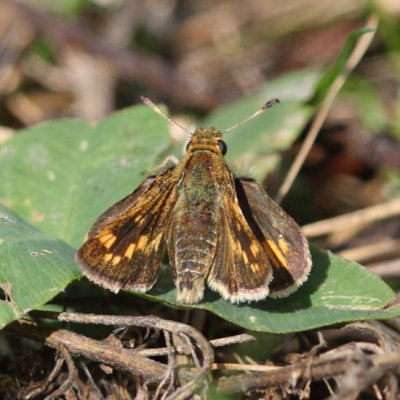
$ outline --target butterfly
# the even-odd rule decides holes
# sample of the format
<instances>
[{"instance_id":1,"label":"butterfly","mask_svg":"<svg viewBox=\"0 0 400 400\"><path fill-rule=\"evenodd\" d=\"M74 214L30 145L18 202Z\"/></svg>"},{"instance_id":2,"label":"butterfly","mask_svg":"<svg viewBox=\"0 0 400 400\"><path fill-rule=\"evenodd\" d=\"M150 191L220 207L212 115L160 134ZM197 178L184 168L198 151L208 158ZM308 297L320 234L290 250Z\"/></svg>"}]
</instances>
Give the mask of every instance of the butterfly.
<instances>
[{"instance_id":1,"label":"butterfly","mask_svg":"<svg viewBox=\"0 0 400 400\"><path fill-rule=\"evenodd\" d=\"M233 303L256 301L269 297L284 297L296 290L307 278L311 267L311 261L308 243L295 221L277 204L270 198L261 185L254 180L234 177L224 160L227 148L220 131L213 128L207 129L200 128L191 135L184 157L178 164L155 176L148 177L129 195L112 206L100 216L89 231L83 244L76 254L76 260L85 275L92 281L114 292L125 289L141 292L148 292L156 282L163 255L167 253L171 272L177 289L176 301L187 304L199 303L203 298L206 282L210 289L221 294L223 298ZM263 107L268 108L273 103L268 103Z\"/></svg>"}]
</instances>

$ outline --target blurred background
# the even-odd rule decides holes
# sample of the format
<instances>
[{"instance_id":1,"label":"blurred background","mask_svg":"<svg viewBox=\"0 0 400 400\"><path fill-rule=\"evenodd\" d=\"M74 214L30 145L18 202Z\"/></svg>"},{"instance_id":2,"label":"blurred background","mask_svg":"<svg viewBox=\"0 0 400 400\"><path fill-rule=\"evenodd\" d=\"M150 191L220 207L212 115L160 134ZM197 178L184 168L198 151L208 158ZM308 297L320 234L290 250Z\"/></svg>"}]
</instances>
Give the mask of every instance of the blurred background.
<instances>
[{"instance_id":1,"label":"blurred background","mask_svg":"<svg viewBox=\"0 0 400 400\"><path fill-rule=\"evenodd\" d=\"M4 126L19 127L62 116L73 116L93 121L104 117L114 110L134 104L142 94L183 110L190 109L205 113L220 105L256 92L261 85L278 76L290 71L308 68L328 68L334 63L349 33L363 26L367 17L372 11L378 12L383 19L375 41L357 72L358 77L368 82L364 84L381 120L375 122L375 129L381 129L388 121L382 119L396 111L399 33L398 23L400 4L395 0L379 0L372 2L353 0L326 2L311 0L277 2L270 0L185 1L171 0L138 0L134 1L112 0L43 0L21 1L1 0L0 5L1 76L0 87L2 97L1 121ZM355 116L351 114L351 104L347 104L345 117L354 123Z\"/></svg>"}]
</instances>

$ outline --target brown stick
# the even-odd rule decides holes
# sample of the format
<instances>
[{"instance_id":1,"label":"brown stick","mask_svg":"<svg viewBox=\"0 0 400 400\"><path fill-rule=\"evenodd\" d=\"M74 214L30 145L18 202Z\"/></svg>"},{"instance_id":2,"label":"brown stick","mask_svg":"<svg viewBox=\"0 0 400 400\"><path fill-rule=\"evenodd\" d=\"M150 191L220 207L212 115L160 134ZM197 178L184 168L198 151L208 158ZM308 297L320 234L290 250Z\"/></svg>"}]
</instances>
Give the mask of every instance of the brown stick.
<instances>
[{"instance_id":1,"label":"brown stick","mask_svg":"<svg viewBox=\"0 0 400 400\"><path fill-rule=\"evenodd\" d=\"M375 222L375 221L399 215L400 213L400 199L395 199L384 203L380 204L335 217L308 224L302 226L302 230L305 236L309 238L318 236L330 233L344 229L346 229L350 226L357 226Z\"/></svg>"},{"instance_id":2,"label":"brown stick","mask_svg":"<svg viewBox=\"0 0 400 400\"><path fill-rule=\"evenodd\" d=\"M43 342L50 347L57 349L62 345L71 353L82 355L88 358L132 373L156 381L161 381L167 372L168 367L161 363L142 357L137 351L115 346L108 343L98 341L73 332L61 329L56 331L51 331L34 325L25 321L19 321L6 327L5 331L16 333L19 335Z\"/></svg>"},{"instance_id":3,"label":"brown stick","mask_svg":"<svg viewBox=\"0 0 400 400\"><path fill-rule=\"evenodd\" d=\"M400 353L380 354L376 354L368 355L363 352L363 343L348 343L339 348L324 353L314 358L303 358L299 361L289 365L281 367L275 367L267 366L268 372L257 372L250 374L235 375L234 377L221 377L218 383L218 388L223 391L229 393L244 391L244 392L254 387L264 387L285 385L289 382L293 382L293 386L298 385L298 382L305 382L311 380L320 380L329 377L345 376L352 370L362 367L363 371L379 367L381 372L380 376L385 372L400 365ZM370 378L363 387L374 382ZM215 369L220 369L216 364ZM238 365L234 369L240 369ZM379 375L375 374L378 380ZM231 366L227 365L231 370Z\"/></svg>"},{"instance_id":4,"label":"brown stick","mask_svg":"<svg viewBox=\"0 0 400 400\"><path fill-rule=\"evenodd\" d=\"M185 324L174 321L165 320L157 317L149 316L126 316L104 315L73 313L60 313L57 320L69 322L99 324L108 325L131 326L147 327L165 330L180 335L187 335L195 341L203 356L202 371L207 373L211 370L212 358L212 353L211 346L203 335L194 328Z\"/></svg>"},{"instance_id":5,"label":"brown stick","mask_svg":"<svg viewBox=\"0 0 400 400\"><path fill-rule=\"evenodd\" d=\"M65 361L67 365L68 369L68 377L59 388L45 398L44 400L56 400L70 388L71 388L77 376L78 372L75 366L72 358L70 354L67 350L65 345L60 345L59 348L60 354Z\"/></svg>"}]
</instances>

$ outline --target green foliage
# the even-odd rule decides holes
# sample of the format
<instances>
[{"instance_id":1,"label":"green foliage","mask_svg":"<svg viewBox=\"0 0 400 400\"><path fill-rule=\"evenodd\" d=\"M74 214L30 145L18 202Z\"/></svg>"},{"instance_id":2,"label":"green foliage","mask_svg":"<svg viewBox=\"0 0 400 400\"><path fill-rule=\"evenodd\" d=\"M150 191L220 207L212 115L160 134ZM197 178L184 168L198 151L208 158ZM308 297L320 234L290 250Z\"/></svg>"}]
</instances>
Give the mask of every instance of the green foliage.
<instances>
[{"instance_id":1,"label":"green foliage","mask_svg":"<svg viewBox=\"0 0 400 400\"><path fill-rule=\"evenodd\" d=\"M320 81L316 90L316 93L313 100L314 103L317 103L326 95L335 79L341 74L346 72L345 69L346 64L352 54L356 44L359 38L366 33L371 32L371 28L361 28L356 30L349 34L346 40L342 50L335 63L324 75Z\"/></svg>"},{"instance_id":2,"label":"green foliage","mask_svg":"<svg viewBox=\"0 0 400 400\"><path fill-rule=\"evenodd\" d=\"M58 237L76 248L80 245L87 230L102 211L134 189L145 176L145 171L153 166L157 155L169 146L165 120L156 117L154 111L145 106L139 106L114 115L101 122L95 128L79 121L60 121L43 124L20 132L0 150L0 168L3 172L0 188L2 202L32 224L42 230Z\"/></svg>"},{"instance_id":3,"label":"green foliage","mask_svg":"<svg viewBox=\"0 0 400 400\"><path fill-rule=\"evenodd\" d=\"M80 278L81 274L74 262L74 249L61 240L44 233L28 224L14 213L0 203L0 287L5 295L5 299L0 301L0 328L12 321L21 317L30 310L41 306L63 290L72 280Z\"/></svg>"},{"instance_id":4,"label":"green foliage","mask_svg":"<svg viewBox=\"0 0 400 400\"><path fill-rule=\"evenodd\" d=\"M357 112L362 122L365 129L371 132L380 133L388 126L388 110L386 110L377 90L373 86L371 83L364 79L356 77L350 77L343 88L343 95L353 100L357 108Z\"/></svg>"},{"instance_id":5,"label":"green foliage","mask_svg":"<svg viewBox=\"0 0 400 400\"><path fill-rule=\"evenodd\" d=\"M89 0L60 0L56 1L48 0L40 0L36 2L35 6L39 8L47 11L51 10L54 12L70 17L74 17L78 16L81 11L90 3Z\"/></svg>"}]
</instances>

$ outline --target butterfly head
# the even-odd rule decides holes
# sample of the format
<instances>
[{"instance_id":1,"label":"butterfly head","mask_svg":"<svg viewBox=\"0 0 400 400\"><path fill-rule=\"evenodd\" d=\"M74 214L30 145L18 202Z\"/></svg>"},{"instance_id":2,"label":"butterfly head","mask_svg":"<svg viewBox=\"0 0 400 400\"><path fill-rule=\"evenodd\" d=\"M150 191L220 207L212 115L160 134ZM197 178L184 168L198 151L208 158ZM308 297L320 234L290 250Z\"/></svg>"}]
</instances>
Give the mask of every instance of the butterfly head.
<instances>
[{"instance_id":1,"label":"butterfly head","mask_svg":"<svg viewBox=\"0 0 400 400\"><path fill-rule=\"evenodd\" d=\"M220 155L225 155L227 151L227 147L225 143L222 138L222 133L214 128L200 128L195 131L191 137L191 139L188 143L186 149L186 153L191 153L200 150L205 150L212 151Z\"/></svg>"}]
</instances>

